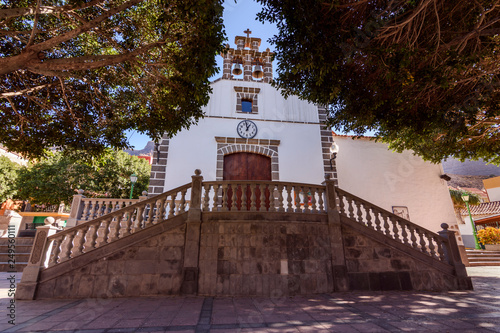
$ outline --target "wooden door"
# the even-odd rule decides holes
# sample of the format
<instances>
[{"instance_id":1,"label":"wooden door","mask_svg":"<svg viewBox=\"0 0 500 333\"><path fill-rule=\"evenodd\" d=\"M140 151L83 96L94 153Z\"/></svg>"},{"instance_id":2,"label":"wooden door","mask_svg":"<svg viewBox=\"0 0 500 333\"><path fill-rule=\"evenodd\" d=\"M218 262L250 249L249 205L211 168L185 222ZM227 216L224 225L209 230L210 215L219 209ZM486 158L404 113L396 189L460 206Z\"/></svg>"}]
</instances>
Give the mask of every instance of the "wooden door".
<instances>
[{"instance_id":1,"label":"wooden door","mask_svg":"<svg viewBox=\"0 0 500 333\"><path fill-rule=\"evenodd\" d=\"M258 180L271 181L271 158L263 155L242 152L224 156L223 180ZM236 194L237 199L236 204L237 209L240 210L242 202L242 189L239 187ZM251 188L248 186L246 190L247 199L246 206L247 210L250 210L251 202ZM256 188L255 193L257 210L260 210L260 188ZM266 190L265 195L265 205L266 209L269 209L269 190ZM232 189L228 189L228 198L232 197ZM229 210L232 203L230 199L229 199L228 204Z\"/></svg>"}]
</instances>

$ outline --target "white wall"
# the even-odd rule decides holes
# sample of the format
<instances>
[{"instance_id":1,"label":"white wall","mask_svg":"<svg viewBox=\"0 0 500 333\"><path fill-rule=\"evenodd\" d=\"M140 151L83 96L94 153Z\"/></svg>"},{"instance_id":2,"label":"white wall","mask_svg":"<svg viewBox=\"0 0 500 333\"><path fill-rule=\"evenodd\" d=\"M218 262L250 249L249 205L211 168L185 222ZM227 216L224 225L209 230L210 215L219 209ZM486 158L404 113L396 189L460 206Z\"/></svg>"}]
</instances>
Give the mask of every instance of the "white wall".
<instances>
[{"instance_id":1,"label":"white wall","mask_svg":"<svg viewBox=\"0 0 500 333\"><path fill-rule=\"evenodd\" d=\"M487 189L488 199L489 197L490 202L496 201L500 201L500 187L495 187L497 188L491 188Z\"/></svg>"},{"instance_id":2,"label":"white wall","mask_svg":"<svg viewBox=\"0 0 500 333\"><path fill-rule=\"evenodd\" d=\"M473 234L472 224L469 216L465 217L464 218L465 224L458 224L463 240L464 246L468 248L475 248L475 240Z\"/></svg>"},{"instance_id":3,"label":"white wall","mask_svg":"<svg viewBox=\"0 0 500 333\"><path fill-rule=\"evenodd\" d=\"M407 151L401 154L388 150L386 144L374 142L366 138L354 140L350 137L334 136L334 140L340 146L336 161L339 184L340 188L375 204L380 207L392 212L392 206L408 206L410 220L434 232L441 230L440 224L444 222L456 227L457 225L452 203L446 182L438 177L443 174L441 165L432 164L427 162Z\"/></svg>"},{"instance_id":4,"label":"white wall","mask_svg":"<svg viewBox=\"0 0 500 333\"><path fill-rule=\"evenodd\" d=\"M306 122L318 122L318 115L317 108L314 104L301 100L295 96L291 96L287 99L283 98L280 92L267 83L226 80L220 80L212 83L212 95L208 104L203 110L207 116L242 117L250 119L259 119L283 121ZM235 112L237 99L234 87L247 87L260 88L258 95L258 114L239 113Z\"/></svg>"},{"instance_id":5,"label":"white wall","mask_svg":"<svg viewBox=\"0 0 500 333\"><path fill-rule=\"evenodd\" d=\"M190 182L195 169L200 169L205 180L216 180L217 144L215 137L222 137L239 138L236 129L238 123L244 119L252 119L259 128L255 139L262 139L281 140L278 147L279 161L279 181L287 181L320 184L324 179L320 132L317 107L307 102L301 101L294 97L286 100L273 88L269 84L249 82L221 80L213 83L213 95L205 110L207 117L188 130L182 131L174 137L170 139L166 172L165 191ZM261 88L258 100L259 114L244 114L236 112L236 95L233 86L245 86Z\"/></svg>"}]
</instances>

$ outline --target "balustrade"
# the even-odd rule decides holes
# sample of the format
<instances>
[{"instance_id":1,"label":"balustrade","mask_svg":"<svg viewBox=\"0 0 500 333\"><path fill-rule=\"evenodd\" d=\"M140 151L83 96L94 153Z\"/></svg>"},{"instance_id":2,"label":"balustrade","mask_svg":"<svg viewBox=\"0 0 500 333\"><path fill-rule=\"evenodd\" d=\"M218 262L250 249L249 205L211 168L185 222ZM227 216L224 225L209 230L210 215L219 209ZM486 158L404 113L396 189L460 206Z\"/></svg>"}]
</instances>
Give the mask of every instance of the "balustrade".
<instances>
[{"instance_id":1,"label":"balustrade","mask_svg":"<svg viewBox=\"0 0 500 333\"><path fill-rule=\"evenodd\" d=\"M141 202L115 199L110 200L90 199L85 202L85 210L87 219L94 214L100 215L99 217L48 237L44 254L50 256L47 261L47 268L85 253L145 228L151 225L186 212L189 204L186 200L186 195L192 184L188 184ZM118 208L123 205L122 209Z\"/></svg>"},{"instance_id":2,"label":"balustrade","mask_svg":"<svg viewBox=\"0 0 500 333\"><path fill-rule=\"evenodd\" d=\"M339 213L378 232L383 234L399 242L415 249L438 260L447 262L444 253L444 249L447 245L447 241L438 235L396 215L389 212L349 193L336 187L336 192L339 199Z\"/></svg>"},{"instance_id":3,"label":"balustrade","mask_svg":"<svg viewBox=\"0 0 500 333\"><path fill-rule=\"evenodd\" d=\"M206 212L247 211L272 212L320 213L326 213L323 196L325 192L324 186L315 185L292 183L261 181L220 181L218 182L204 182L203 188L202 211Z\"/></svg>"},{"instance_id":4,"label":"balustrade","mask_svg":"<svg viewBox=\"0 0 500 333\"><path fill-rule=\"evenodd\" d=\"M98 218L102 216L132 205L138 202L138 199L119 199L97 198L82 198L82 202L83 208L81 215L76 218L81 222L89 221Z\"/></svg>"},{"instance_id":5,"label":"balustrade","mask_svg":"<svg viewBox=\"0 0 500 333\"><path fill-rule=\"evenodd\" d=\"M82 254L143 229L188 211L192 202L185 197L192 191L191 183L143 201L119 199L82 199L83 208L79 220L87 221L73 228L61 232L48 238L46 252L51 251L50 256L45 262L52 266ZM201 194L201 202L197 201L203 212L281 212L307 214L326 214L326 186L283 182L259 181L218 181L216 182L203 182L196 191ZM447 240L442 237L340 189L336 188L338 204L335 208L343 215L395 240L441 261L445 261Z\"/></svg>"}]
</instances>

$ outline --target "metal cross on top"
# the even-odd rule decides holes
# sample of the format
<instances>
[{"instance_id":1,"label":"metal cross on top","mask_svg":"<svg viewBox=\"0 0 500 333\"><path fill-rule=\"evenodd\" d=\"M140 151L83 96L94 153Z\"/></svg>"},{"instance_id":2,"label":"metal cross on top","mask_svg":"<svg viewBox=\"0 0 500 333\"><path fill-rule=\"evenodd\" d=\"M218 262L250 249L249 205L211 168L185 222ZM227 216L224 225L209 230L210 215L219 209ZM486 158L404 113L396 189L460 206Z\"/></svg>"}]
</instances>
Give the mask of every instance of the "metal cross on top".
<instances>
[{"instance_id":1,"label":"metal cross on top","mask_svg":"<svg viewBox=\"0 0 500 333\"><path fill-rule=\"evenodd\" d=\"M248 29L243 32L247 34L247 38L249 38L249 36L252 32L247 28Z\"/></svg>"}]
</instances>

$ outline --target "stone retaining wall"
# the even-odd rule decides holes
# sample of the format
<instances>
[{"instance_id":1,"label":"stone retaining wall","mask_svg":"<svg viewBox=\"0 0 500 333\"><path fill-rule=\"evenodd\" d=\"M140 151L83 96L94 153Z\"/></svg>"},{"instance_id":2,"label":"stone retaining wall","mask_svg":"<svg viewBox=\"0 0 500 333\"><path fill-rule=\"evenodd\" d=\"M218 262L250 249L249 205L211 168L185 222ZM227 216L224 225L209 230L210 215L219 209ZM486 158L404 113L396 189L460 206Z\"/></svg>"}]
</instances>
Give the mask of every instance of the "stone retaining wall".
<instances>
[{"instance_id":1,"label":"stone retaining wall","mask_svg":"<svg viewBox=\"0 0 500 333\"><path fill-rule=\"evenodd\" d=\"M208 295L238 295L277 296L333 292L333 283L329 237L327 224L315 222L303 223L296 222L246 221L216 221L202 224L200 255L200 269L199 294Z\"/></svg>"},{"instance_id":2,"label":"stone retaining wall","mask_svg":"<svg viewBox=\"0 0 500 333\"><path fill-rule=\"evenodd\" d=\"M100 298L180 294L182 281L185 235L185 224L174 229L152 237L143 242L115 252L62 275L56 278L40 283L37 288L36 299L53 298Z\"/></svg>"}]
</instances>

